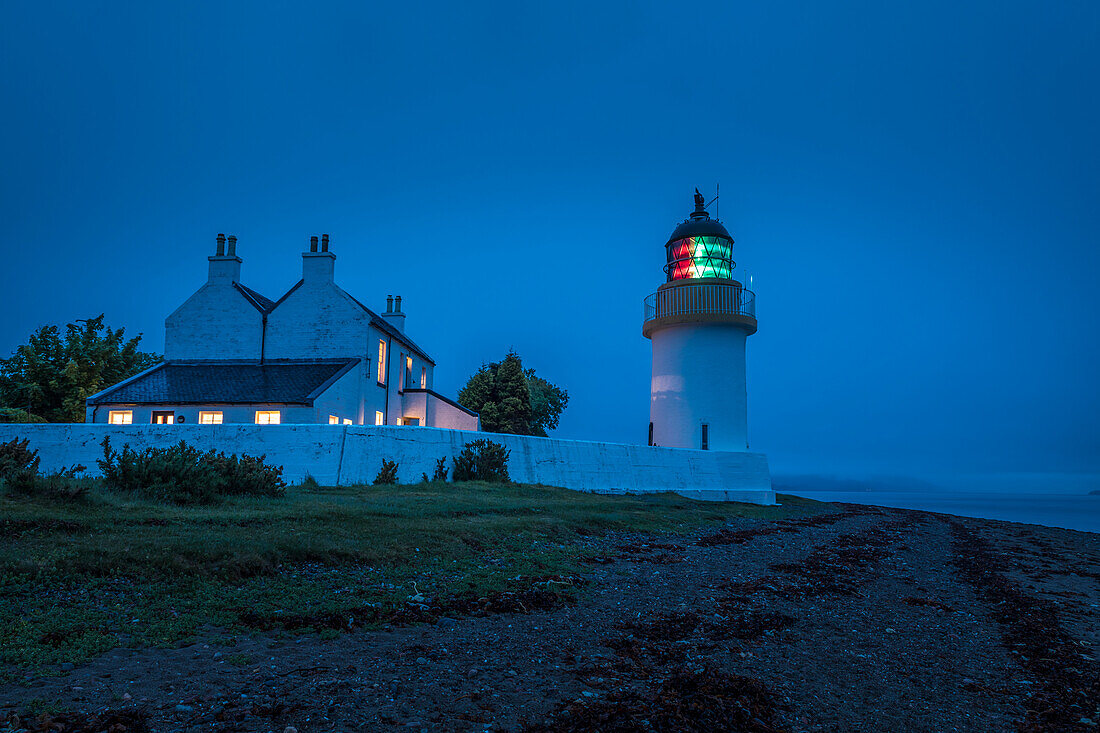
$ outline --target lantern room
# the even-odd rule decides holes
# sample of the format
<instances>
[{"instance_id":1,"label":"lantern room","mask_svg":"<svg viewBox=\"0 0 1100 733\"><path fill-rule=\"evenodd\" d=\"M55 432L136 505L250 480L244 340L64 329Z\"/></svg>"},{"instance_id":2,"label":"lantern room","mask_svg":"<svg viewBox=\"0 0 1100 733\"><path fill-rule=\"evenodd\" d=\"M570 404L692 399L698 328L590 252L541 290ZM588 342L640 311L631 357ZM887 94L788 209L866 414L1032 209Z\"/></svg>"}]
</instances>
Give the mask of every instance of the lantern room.
<instances>
[{"instance_id":1,"label":"lantern room","mask_svg":"<svg viewBox=\"0 0 1100 733\"><path fill-rule=\"evenodd\" d=\"M695 208L689 218L676 227L666 245L666 282L690 279L713 278L731 279L735 263L732 258L733 252L733 239L719 221L711 219L705 208L704 197L695 189Z\"/></svg>"}]
</instances>

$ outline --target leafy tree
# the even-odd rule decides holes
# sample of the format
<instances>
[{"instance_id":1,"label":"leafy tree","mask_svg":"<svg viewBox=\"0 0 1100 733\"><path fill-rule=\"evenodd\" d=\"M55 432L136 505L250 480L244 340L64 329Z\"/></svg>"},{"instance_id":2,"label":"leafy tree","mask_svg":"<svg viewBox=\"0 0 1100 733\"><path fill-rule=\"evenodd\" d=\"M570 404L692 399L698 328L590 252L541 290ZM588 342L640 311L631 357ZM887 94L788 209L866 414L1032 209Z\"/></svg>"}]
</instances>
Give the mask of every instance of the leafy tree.
<instances>
[{"instance_id":1,"label":"leafy tree","mask_svg":"<svg viewBox=\"0 0 1100 733\"><path fill-rule=\"evenodd\" d=\"M11 358L0 360L0 407L12 408L49 422L84 422L86 398L161 361L160 355L138 351L141 335L127 340L123 330L104 326L102 313L99 317L68 324L63 335L57 326L44 326L30 336L28 343L18 347Z\"/></svg>"},{"instance_id":2,"label":"leafy tree","mask_svg":"<svg viewBox=\"0 0 1100 733\"><path fill-rule=\"evenodd\" d=\"M18 423L43 423L47 422L45 419L21 409L15 408L0 407L0 424L9 423L7 424Z\"/></svg>"},{"instance_id":3,"label":"leafy tree","mask_svg":"<svg viewBox=\"0 0 1100 733\"><path fill-rule=\"evenodd\" d=\"M521 357L510 351L502 361L483 365L469 380L459 394L458 400L463 406L479 412L483 429L490 432L545 436L546 430L556 428L561 412L569 401L566 391L536 376L533 369L523 370Z\"/></svg>"},{"instance_id":4,"label":"leafy tree","mask_svg":"<svg viewBox=\"0 0 1100 733\"><path fill-rule=\"evenodd\" d=\"M531 400L530 434L545 437L548 430L556 429L562 412L568 404L568 392L536 375L534 369L525 369L524 374L527 379Z\"/></svg>"}]
</instances>

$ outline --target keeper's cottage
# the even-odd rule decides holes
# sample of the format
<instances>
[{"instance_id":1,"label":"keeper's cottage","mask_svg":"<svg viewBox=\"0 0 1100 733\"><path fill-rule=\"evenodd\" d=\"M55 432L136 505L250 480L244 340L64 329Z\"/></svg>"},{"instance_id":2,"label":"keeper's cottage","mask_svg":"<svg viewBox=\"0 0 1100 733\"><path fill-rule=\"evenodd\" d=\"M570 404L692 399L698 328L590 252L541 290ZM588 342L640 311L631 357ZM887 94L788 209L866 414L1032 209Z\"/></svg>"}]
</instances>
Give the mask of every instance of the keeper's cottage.
<instances>
[{"instance_id":1,"label":"keeper's cottage","mask_svg":"<svg viewBox=\"0 0 1100 733\"><path fill-rule=\"evenodd\" d=\"M378 315L334 283L334 260L327 235L311 238L309 251L302 254L302 278L275 302L240 283L242 259L236 253L236 236L218 235L215 255L209 257L209 280L165 320L165 362L88 398L86 422L123 424L174 423L227 424L327 423L332 424L417 425L478 431L479 416L432 390L435 361L407 335L400 296L387 298L386 312Z\"/></svg>"}]
</instances>

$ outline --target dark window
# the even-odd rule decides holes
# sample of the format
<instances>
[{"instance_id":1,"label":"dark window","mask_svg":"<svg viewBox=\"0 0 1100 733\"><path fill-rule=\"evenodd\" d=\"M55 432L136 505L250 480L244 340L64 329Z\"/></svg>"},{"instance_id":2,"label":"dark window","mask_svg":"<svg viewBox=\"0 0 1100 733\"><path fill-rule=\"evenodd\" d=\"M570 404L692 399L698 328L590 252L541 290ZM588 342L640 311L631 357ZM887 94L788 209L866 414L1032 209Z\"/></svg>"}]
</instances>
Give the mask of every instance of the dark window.
<instances>
[{"instance_id":1,"label":"dark window","mask_svg":"<svg viewBox=\"0 0 1100 733\"><path fill-rule=\"evenodd\" d=\"M709 450L709 424L702 424L702 434L701 441L703 450Z\"/></svg>"},{"instance_id":2,"label":"dark window","mask_svg":"<svg viewBox=\"0 0 1100 733\"><path fill-rule=\"evenodd\" d=\"M653 435L654 427L653 422L650 421L648 431L648 445L653 446Z\"/></svg>"},{"instance_id":3,"label":"dark window","mask_svg":"<svg viewBox=\"0 0 1100 733\"><path fill-rule=\"evenodd\" d=\"M174 424L175 420L174 411L152 411L152 424Z\"/></svg>"}]
</instances>

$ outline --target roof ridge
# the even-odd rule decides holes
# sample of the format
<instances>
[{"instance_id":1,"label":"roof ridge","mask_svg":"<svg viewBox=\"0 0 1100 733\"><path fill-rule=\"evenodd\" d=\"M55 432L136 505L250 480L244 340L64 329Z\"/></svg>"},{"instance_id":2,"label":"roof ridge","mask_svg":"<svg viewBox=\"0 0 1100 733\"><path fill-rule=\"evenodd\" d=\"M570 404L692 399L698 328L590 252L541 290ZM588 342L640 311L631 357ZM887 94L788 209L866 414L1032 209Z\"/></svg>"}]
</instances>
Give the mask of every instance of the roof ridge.
<instances>
[{"instance_id":1,"label":"roof ridge","mask_svg":"<svg viewBox=\"0 0 1100 733\"><path fill-rule=\"evenodd\" d=\"M240 282L234 281L233 285L251 304L263 313L271 312L275 304L272 300Z\"/></svg>"},{"instance_id":2,"label":"roof ridge","mask_svg":"<svg viewBox=\"0 0 1100 733\"><path fill-rule=\"evenodd\" d=\"M349 298L363 309L371 318L372 325L384 331L392 337L400 341L410 348L418 353L418 355L435 365L434 360L420 347L410 338L365 305L352 295L338 286L335 286Z\"/></svg>"}]
</instances>

